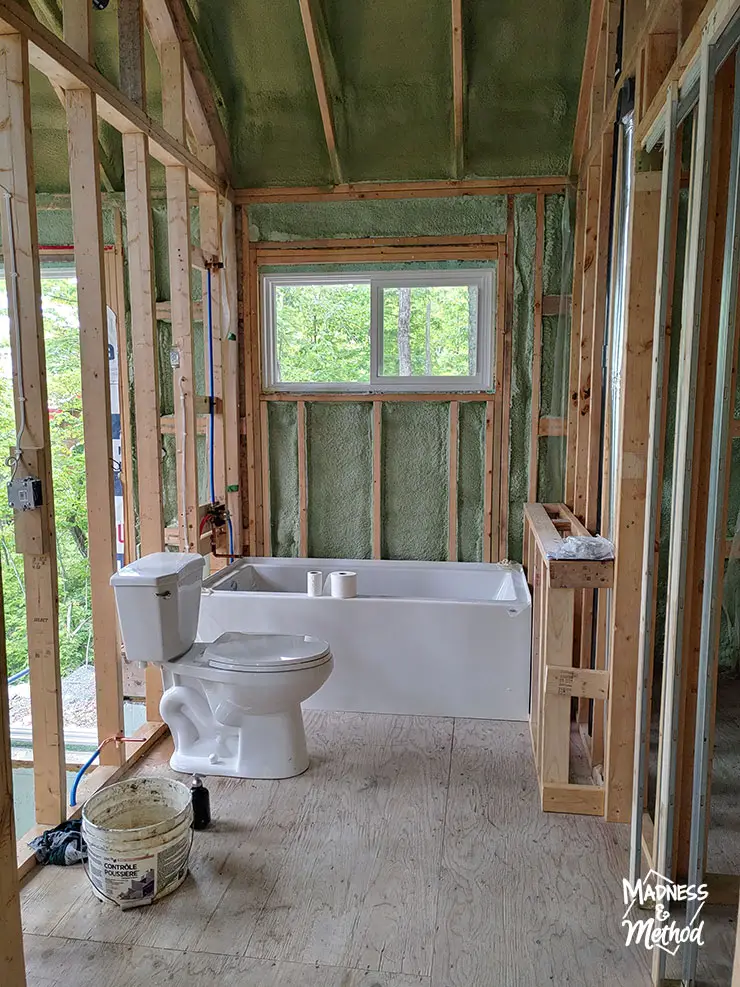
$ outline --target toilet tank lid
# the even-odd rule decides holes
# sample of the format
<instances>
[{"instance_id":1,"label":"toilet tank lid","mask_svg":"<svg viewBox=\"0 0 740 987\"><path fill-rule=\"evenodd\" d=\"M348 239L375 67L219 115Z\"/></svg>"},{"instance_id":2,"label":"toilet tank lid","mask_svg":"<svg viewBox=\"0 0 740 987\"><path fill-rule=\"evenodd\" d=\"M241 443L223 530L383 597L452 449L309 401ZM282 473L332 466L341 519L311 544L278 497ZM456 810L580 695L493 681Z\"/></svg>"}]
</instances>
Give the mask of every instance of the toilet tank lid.
<instances>
[{"instance_id":1,"label":"toilet tank lid","mask_svg":"<svg viewBox=\"0 0 740 987\"><path fill-rule=\"evenodd\" d=\"M111 585L116 586L135 584L145 586L156 585L178 579L191 572L201 573L206 559L198 553L157 552L152 553L134 561L112 575L110 581Z\"/></svg>"}]
</instances>

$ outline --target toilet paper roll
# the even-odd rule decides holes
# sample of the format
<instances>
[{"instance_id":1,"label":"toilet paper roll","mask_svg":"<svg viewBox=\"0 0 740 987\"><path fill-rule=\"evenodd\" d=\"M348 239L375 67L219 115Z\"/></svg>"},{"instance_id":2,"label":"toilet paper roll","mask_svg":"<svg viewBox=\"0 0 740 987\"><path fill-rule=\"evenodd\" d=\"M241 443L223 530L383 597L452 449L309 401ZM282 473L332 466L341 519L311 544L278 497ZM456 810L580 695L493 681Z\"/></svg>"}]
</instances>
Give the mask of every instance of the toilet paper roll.
<instances>
[{"instance_id":1,"label":"toilet paper roll","mask_svg":"<svg viewBox=\"0 0 740 987\"><path fill-rule=\"evenodd\" d=\"M330 574L330 578L331 596L335 598L348 599L356 597L357 593L357 573L349 571L335 571Z\"/></svg>"},{"instance_id":2,"label":"toilet paper roll","mask_svg":"<svg viewBox=\"0 0 740 987\"><path fill-rule=\"evenodd\" d=\"M309 571L307 574L307 594L314 597L323 595L323 573L320 571Z\"/></svg>"}]
</instances>

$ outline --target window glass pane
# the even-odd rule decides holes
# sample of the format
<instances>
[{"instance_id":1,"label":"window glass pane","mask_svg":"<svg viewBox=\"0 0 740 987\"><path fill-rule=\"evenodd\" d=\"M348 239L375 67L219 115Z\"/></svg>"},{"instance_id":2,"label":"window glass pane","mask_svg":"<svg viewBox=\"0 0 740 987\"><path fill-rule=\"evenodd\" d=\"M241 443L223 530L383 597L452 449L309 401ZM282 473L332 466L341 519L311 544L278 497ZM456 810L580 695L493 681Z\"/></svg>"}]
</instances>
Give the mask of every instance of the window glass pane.
<instances>
[{"instance_id":1,"label":"window glass pane","mask_svg":"<svg viewBox=\"0 0 740 987\"><path fill-rule=\"evenodd\" d=\"M474 285L431 286L389 287L383 289L383 345L381 374L387 376L471 376L476 373L478 316L478 287Z\"/></svg>"},{"instance_id":2,"label":"window glass pane","mask_svg":"<svg viewBox=\"0 0 740 987\"><path fill-rule=\"evenodd\" d=\"M371 294L369 282L332 284L328 283L276 285L274 291L277 375L275 382L370 382L370 326Z\"/></svg>"}]
</instances>

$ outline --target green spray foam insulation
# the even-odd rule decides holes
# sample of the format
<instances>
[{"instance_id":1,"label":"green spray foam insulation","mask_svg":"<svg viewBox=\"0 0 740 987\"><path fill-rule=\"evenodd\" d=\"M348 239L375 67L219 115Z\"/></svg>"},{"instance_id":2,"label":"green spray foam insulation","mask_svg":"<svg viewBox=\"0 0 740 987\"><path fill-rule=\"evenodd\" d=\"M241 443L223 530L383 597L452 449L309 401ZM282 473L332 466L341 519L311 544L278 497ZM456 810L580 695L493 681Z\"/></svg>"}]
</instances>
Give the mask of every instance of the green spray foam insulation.
<instances>
[{"instance_id":1,"label":"green spray foam insulation","mask_svg":"<svg viewBox=\"0 0 740 987\"><path fill-rule=\"evenodd\" d=\"M510 431L508 553L510 558L521 559L523 532L523 507L528 495L529 428L531 405L531 375L533 348L534 277L534 259L536 236L536 197L532 195L516 196L514 212L515 240L514 255L514 324L512 338L511 426Z\"/></svg>"},{"instance_id":2,"label":"green spray foam insulation","mask_svg":"<svg viewBox=\"0 0 740 987\"><path fill-rule=\"evenodd\" d=\"M457 561L478 562L483 560L484 492L485 460L485 432L486 406L484 402L459 402L457 498Z\"/></svg>"},{"instance_id":3,"label":"green spray foam insulation","mask_svg":"<svg viewBox=\"0 0 740 987\"><path fill-rule=\"evenodd\" d=\"M382 411L382 472L381 476L382 554L384 558L396 559L442 560L448 557L449 404L442 402L385 402Z\"/></svg>"},{"instance_id":4,"label":"green spray foam insulation","mask_svg":"<svg viewBox=\"0 0 740 987\"><path fill-rule=\"evenodd\" d=\"M299 552L300 521L299 514L297 404L290 402L269 402L268 407L269 461L270 477L270 516L271 520L272 554L282 557L297 556Z\"/></svg>"},{"instance_id":5,"label":"green spray foam insulation","mask_svg":"<svg viewBox=\"0 0 740 987\"><path fill-rule=\"evenodd\" d=\"M249 208L250 233L253 238L283 240L354 236L501 234L506 230L506 196L474 196L434 199L257 205ZM440 450L432 433L425 439L431 446L420 445L414 414L398 402L389 414L390 437L383 432L383 463L423 462L429 454L431 472L424 482L433 493L434 509L423 514L400 509L406 495L395 487L406 482L403 468L385 470L383 477L384 528L383 553L392 552L394 557L419 558L446 558L448 545L447 466L437 472ZM528 491L532 346L534 299L535 195L515 196L515 295L513 309L513 359L510 478L510 558L521 555L522 507ZM341 410L322 412L308 402L307 455L309 482L309 552L316 556L328 555L328 545L355 545L368 555L367 525L372 513L372 490L366 475L371 449L356 418L348 432L360 474L352 506L344 507L335 533L324 519L339 510L332 502L332 480L323 466L333 446L329 440L333 416L351 416L353 407L363 422L369 402L341 402ZM459 440L458 556L465 562L482 558L485 404L461 402ZM554 317L543 319L543 414L560 414L564 408L568 358L567 328ZM545 223L543 288L550 295L559 292L564 251L563 223L567 231L569 219L560 194L545 197ZM554 439L540 443L539 481L555 501L561 499L565 440ZM288 496L283 503L288 529L297 511L297 504ZM281 481L283 466L271 456L272 486ZM342 449L341 425L337 417L333 444ZM438 424L450 412L430 409L429 413ZM448 455L448 424L444 424L443 446L445 463ZM320 266L325 272L355 269L346 265ZM338 490L353 485L348 477L341 477ZM283 449L295 458L295 440ZM361 265L365 270L384 269L389 265ZM262 272L282 273L286 268L270 268ZM295 463L286 464L291 478ZM315 265L299 268L310 273Z\"/></svg>"},{"instance_id":6,"label":"green spray foam insulation","mask_svg":"<svg viewBox=\"0 0 740 987\"><path fill-rule=\"evenodd\" d=\"M370 558L372 553L372 406L371 402L351 403L316 402L306 406L308 482L308 552L310 556L330 558Z\"/></svg>"}]
</instances>

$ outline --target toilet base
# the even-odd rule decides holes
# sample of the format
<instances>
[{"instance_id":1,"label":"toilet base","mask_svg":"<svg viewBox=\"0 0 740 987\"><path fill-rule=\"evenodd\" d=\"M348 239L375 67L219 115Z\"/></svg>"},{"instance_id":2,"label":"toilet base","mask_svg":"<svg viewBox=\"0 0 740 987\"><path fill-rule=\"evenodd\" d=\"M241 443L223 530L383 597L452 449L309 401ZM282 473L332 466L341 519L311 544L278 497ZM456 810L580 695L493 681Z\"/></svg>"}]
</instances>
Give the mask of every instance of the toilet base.
<instances>
[{"instance_id":1,"label":"toilet base","mask_svg":"<svg viewBox=\"0 0 740 987\"><path fill-rule=\"evenodd\" d=\"M243 716L238 726L225 728L213 723L213 733L210 737L201 732L200 736L189 743L177 730L173 730L176 748L169 762L173 770L190 774L237 777L249 779L283 779L299 775L307 770L309 763L301 706L297 705L287 711Z\"/></svg>"}]
</instances>

